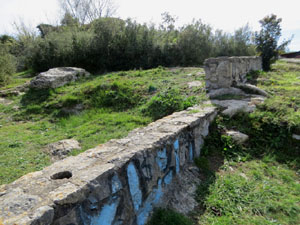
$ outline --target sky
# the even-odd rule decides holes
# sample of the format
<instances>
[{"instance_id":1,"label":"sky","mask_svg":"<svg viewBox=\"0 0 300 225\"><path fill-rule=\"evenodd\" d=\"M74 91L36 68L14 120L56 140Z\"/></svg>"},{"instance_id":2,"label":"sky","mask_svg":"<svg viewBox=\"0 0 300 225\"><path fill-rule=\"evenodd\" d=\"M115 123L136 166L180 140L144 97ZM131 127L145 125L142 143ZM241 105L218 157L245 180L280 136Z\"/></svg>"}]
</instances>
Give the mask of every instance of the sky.
<instances>
[{"instance_id":1,"label":"sky","mask_svg":"<svg viewBox=\"0 0 300 225\"><path fill-rule=\"evenodd\" d=\"M227 32L232 32L248 23L254 32L260 29L259 20L272 13L282 18L282 39L287 39L294 35L294 37L289 47L289 51L300 51L300 16L299 12L300 4L300 0L247 0L183 0L179 1L175 0L114 0L118 7L117 16L123 19L132 18L142 23L148 23L152 22L157 24L161 22L161 14L168 11L170 14L178 17L177 24L179 26L189 23L194 19L200 19L205 23L210 25L215 29L221 29ZM13 33L13 21L22 21L28 26L33 28L42 23L58 24L61 13L59 7L58 0L0 0L0 34L9 34Z\"/></svg>"}]
</instances>

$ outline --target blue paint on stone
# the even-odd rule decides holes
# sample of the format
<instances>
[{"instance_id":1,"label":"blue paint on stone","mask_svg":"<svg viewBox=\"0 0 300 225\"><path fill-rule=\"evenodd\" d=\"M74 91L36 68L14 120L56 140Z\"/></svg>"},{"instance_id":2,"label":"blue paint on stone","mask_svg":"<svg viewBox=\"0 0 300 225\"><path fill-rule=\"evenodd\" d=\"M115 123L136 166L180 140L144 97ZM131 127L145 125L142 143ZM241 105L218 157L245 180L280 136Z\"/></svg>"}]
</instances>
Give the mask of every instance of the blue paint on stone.
<instances>
[{"instance_id":1,"label":"blue paint on stone","mask_svg":"<svg viewBox=\"0 0 300 225\"><path fill-rule=\"evenodd\" d=\"M161 172L162 171L167 167L167 161L168 161L166 148L162 149L164 150L159 150L157 153L156 162L160 168Z\"/></svg>"},{"instance_id":2,"label":"blue paint on stone","mask_svg":"<svg viewBox=\"0 0 300 225\"><path fill-rule=\"evenodd\" d=\"M172 182L173 176L173 172L171 169L166 176L164 178L164 182L167 186L168 185Z\"/></svg>"},{"instance_id":3,"label":"blue paint on stone","mask_svg":"<svg viewBox=\"0 0 300 225\"><path fill-rule=\"evenodd\" d=\"M132 162L128 164L127 172L129 187L135 211L138 211L142 203L142 193L140 189L139 180L139 178L135 167L133 163Z\"/></svg>"},{"instance_id":4,"label":"blue paint on stone","mask_svg":"<svg viewBox=\"0 0 300 225\"><path fill-rule=\"evenodd\" d=\"M113 194L122 189L122 185L117 175L115 174L112 178L111 182L112 188L112 194Z\"/></svg>"},{"instance_id":5,"label":"blue paint on stone","mask_svg":"<svg viewBox=\"0 0 300 225\"><path fill-rule=\"evenodd\" d=\"M162 189L162 181L160 178L158 181L158 187L152 191L148 197L145 201L142 208L139 211L137 217L137 225L142 225L146 224L147 220L155 205L158 204L163 194Z\"/></svg>"},{"instance_id":6,"label":"blue paint on stone","mask_svg":"<svg viewBox=\"0 0 300 225\"><path fill-rule=\"evenodd\" d=\"M118 198L110 200L110 203L103 206L101 211L99 215L94 217L91 217L90 224L91 225L112 225L117 209L119 203L119 199Z\"/></svg>"},{"instance_id":7,"label":"blue paint on stone","mask_svg":"<svg viewBox=\"0 0 300 225\"><path fill-rule=\"evenodd\" d=\"M189 160L192 161L193 161L193 146L191 142L189 144Z\"/></svg>"},{"instance_id":8,"label":"blue paint on stone","mask_svg":"<svg viewBox=\"0 0 300 225\"><path fill-rule=\"evenodd\" d=\"M179 143L178 139L174 142L173 146L174 146L175 153L176 169L176 170L177 175L180 171L180 165L179 150Z\"/></svg>"},{"instance_id":9,"label":"blue paint on stone","mask_svg":"<svg viewBox=\"0 0 300 225\"><path fill-rule=\"evenodd\" d=\"M178 138L174 143L173 145L175 150L179 150L179 143Z\"/></svg>"}]
</instances>

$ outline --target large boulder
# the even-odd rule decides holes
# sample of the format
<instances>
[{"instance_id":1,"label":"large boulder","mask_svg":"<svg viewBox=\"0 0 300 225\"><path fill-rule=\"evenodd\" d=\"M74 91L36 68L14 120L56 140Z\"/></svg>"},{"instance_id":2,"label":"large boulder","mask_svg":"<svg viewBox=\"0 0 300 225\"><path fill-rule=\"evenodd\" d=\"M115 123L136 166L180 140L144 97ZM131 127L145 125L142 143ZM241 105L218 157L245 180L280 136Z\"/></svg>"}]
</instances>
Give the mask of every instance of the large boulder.
<instances>
[{"instance_id":1,"label":"large boulder","mask_svg":"<svg viewBox=\"0 0 300 225\"><path fill-rule=\"evenodd\" d=\"M83 69L74 67L61 67L57 68L54 68L47 71L41 73L33 79L31 80L30 84L30 88L37 89L43 89L56 88L64 85L73 81L75 81L83 77L86 77L90 75L90 73Z\"/></svg>"}]
</instances>

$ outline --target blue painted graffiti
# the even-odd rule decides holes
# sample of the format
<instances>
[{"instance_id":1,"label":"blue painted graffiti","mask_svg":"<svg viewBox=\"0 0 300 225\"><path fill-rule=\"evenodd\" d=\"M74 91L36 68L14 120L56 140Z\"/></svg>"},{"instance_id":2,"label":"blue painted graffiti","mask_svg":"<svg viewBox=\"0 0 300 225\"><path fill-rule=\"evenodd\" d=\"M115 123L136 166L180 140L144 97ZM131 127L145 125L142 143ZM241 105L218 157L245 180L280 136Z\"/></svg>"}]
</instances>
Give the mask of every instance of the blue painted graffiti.
<instances>
[{"instance_id":1,"label":"blue painted graffiti","mask_svg":"<svg viewBox=\"0 0 300 225\"><path fill-rule=\"evenodd\" d=\"M193 161L193 146L191 142L189 144L189 160L192 161Z\"/></svg>"},{"instance_id":2,"label":"blue painted graffiti","mask_svg":"<svg viewBox=\"0 0 300 225\"><path fill-rule=\"evenodd\" d=\"M162 171L167 167L167 161L168 161L166 148L162 149L164 150L159 150L157 153L156 162L160 168L161 172Z\"/></svg>"},{"instance_id":3,"label":"blue painted graffiti","mask_svg":"<svg viewBox=\"0 0 300 225\"><path fill-rule=\"evenodd\" d=\"M176 169L176 173L179 173L180 171L180 165L179 150L179 143L178 139L174 142L173 146L174 146L175 153Z\"/></svg>"},{"instance_id":4,"label":"blue painted graffiti","mask_svg":"<svg viewBox=\"0 0 300 225\"><path fill-rule=\"evenodd\" d=\"M112 178L111 182L112 186L112 194L113 194L122 189L122 185L117 175L115 174Z\"/></svg>"},{"instance_id":5,"label":"blue painted graffiti","mask_svg":"<svg viewBox=\"0 0 300 225\"><path fill-rule=\"evenodd\" d=\"M135 211L138 211L141 205L142 201L142 193L140 189L139 180L139 178L135 167L132 162L128 164L127 172L129 187L132 199Z\"/></svg>"},{"instance_id":6,"label":"blue painted graffiti","mask_svg":"<svg viewBox=\"0 0 300 225\"><path fill-rule=\"evenodd\" d=\"M164 178L164 182L167 186L168 185L172 182L173 176L173 172L171 169L166 176Z\"/></svg>"},{"instance_id":7,"label":"blue painted graffiti","mask_svg":"<svg viewBox=\"0 0 300 225\"><path fill-rule=\"evenodd\" d=\"M113 199L112 199L110 203L103 206L101 211L99 215L91 218L90 223L92 225L111 225L115 217L115 216L119 202L119 199L117 198Z\"/></svg>"},{"instance_id":8,"label":"blue painted graffiti","mask_svg":"<svg viewBox=\"0 0 300 225\"><path fill-rule=\"evenodd\" d=\"M174 143L173 145L175 150L179 150L179 143L178 138Z\"/></svg>"},{"instance_id":9,"label":"blue painted graffiti","mask_svg":"<svg viewBox=\"0 0 300 225\"><path fill-rule=\"evenodd\" d=\"M139 211L137 217L137 223L138 225L142 225L146 224L148 218L150 213L153 211L153 208L155 204L158 204L163 194L162 189L162 181L160 178L158 181L158 187L151 192L151 193L145 201L142 208Z\"/></svg>"}]
</instances>

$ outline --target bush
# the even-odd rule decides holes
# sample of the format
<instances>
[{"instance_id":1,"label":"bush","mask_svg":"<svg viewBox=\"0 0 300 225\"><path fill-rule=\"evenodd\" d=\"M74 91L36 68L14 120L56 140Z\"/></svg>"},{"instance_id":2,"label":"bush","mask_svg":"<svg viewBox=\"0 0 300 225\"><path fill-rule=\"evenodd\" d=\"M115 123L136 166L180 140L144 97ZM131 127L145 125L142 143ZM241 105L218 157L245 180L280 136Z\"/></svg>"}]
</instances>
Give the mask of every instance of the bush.
<instances>
[{"instance_id":1,"label":"bush","mask_svg":"<svg viewBox=\"0 0 300 225\"><path fill-rule=\"evenodd\" d=\"M182 96L180 94L178 90L170 89L168 90L163 92L156 95L150 99L150 100L147 104L145 109L143 109L144 114L151 116L155 120L171 114L172 113L176 111L179 111L184 109L184 100Z\"/></svg>"},{"instance_id":2,"label":"bush","mask_svg":"<svg viewBox=\"0 0 300 225\"><path fill-rule=\"evenodd\" d=\"M92 90L87 90L85 94L91 95L90 96L90 104L94 107L111 107L118 110L122 110L130 108L138 104L140 97L135 94L134 89L127 85L118 82L115 82L111 85L101 85L97 87Z\"/></svg>"},{"instance_id":3,"label":"bush","mask_svg":"<svg viewBox=\"0 0 300 225\"><path fill-rule=\"evenodd\" d=\"M192 225L193 223L190 219L181 214L168 209L156 209L151 219L147 224L148 225Z\"/></svg>"},{"instance_id":4,"label":"bush","mask_svg":"<svg viewBox=\"0 0 300 225\"><path fill-rule=\"evenodd\" d=\"M12 74L13 75L16 71L16 58L8 52L8 51L5 45L1 44L0 45L0 86L4 86L4 85L8 84L9 81Z\"/></svg>"}]
</instances>

